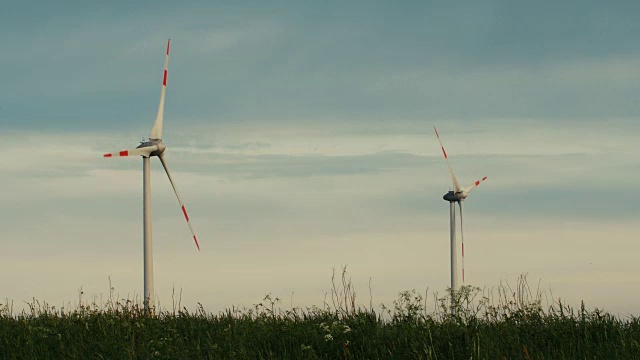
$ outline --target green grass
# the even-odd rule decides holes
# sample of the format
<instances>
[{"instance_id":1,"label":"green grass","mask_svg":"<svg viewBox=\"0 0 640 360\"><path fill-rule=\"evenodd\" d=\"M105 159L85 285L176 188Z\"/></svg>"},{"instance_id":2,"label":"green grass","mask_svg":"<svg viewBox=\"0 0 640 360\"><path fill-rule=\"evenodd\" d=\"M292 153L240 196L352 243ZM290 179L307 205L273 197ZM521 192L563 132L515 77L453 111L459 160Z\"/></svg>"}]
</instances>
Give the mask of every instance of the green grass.
<instances>
[{"instance_id":1,"label":"green grass","mask_svg":"<svg viewBox=\"0 0 640 360\"><path fill-rule=\"evenodd\" d=\"M103 305L82 303L75 309L68 311L34 301L29 310L14 315L9 304L0 305L0 359L339 359L640 359L640 320L634 317L622 319L600 310L574 309L557 300L543 306L542 292L531 292L524 277L520 278L514 292L505 283L489 291L467 286L455 294L457 300L453 316L449 296L433 296L429 302L415 291L401 292L391 308L383 307L379 311L356 306L356 294L344 270L341 279L334 279L329 302L320 307L281 309L278 300L269 295L250 309L232 309L216 314L209 313L201 307L191 312L179 307L169 310L146 311L139 305L127 300L107 301ZM427 310L427 303L434 305Z\"/></svg>"}]
</instances>

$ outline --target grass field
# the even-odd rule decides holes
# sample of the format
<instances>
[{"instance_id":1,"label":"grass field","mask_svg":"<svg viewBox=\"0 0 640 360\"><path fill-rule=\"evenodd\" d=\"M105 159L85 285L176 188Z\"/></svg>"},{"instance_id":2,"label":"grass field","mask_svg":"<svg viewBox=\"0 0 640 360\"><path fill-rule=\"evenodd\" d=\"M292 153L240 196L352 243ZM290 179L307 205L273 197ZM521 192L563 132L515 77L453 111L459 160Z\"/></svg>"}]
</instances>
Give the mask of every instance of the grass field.
<instances>
[{"instance_id":1,"label":"grass field","mask_svg":"<svg viewBox=\"0 0 640 360\"><path fill-rule=\"evenodd\" d=\"M520 278L513 290L505 283L489 291L467 286L456 293L455 316L450 305L450 296L430 296L430 301L415 291L402 292L391 306L379 310L356 306L356 294L344 270L341 278L333 278L333 288L321 307L281 309L278 299L269 295L251 308L231 309L215 314L205 311L202 307L190 312L176 305L170 310L145 311L140 305L127 300L108 300L103 304L81 304L72 310L60 309L34 301L29 310L14 315L9 304L0 305L0 359L338 359L640 359L640 319L633 317L621 319L600 310L575 309L557 300L547 304L539 291L531 291L524 277Z\"/></svg>"}]
</instances>

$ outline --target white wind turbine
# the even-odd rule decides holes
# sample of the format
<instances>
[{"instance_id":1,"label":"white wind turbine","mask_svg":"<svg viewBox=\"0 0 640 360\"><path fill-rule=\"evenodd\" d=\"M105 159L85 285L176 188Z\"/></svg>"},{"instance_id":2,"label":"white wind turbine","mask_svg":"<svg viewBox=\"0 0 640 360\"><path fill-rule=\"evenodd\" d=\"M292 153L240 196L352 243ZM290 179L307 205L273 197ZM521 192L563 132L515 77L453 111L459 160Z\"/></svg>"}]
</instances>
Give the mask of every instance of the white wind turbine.
<instances>
[{"instance_id":1,"label":"white wind turbine","mask_svg":"<svg viewBox=\"0 0 640 360\"><path fill-rule=\"evenodd\" d=\"M447 154L443 146L436 128L433 127L439 142L450 172L454 190L450 191L443 196L443 200L450 202L450 235L451 277L452 304L454 306L455 298L455 293L458 287L457 270L457 253L456 232L455 217L456 213L455 204L457 202L460 209L460 218L461 230L462 278L464 283L464 237L462 216L463 210L463 202L471 191L476 188L479 184L487 179L487 177L478 180L466 187L460 187L448 158ZM453 312L456 307L452 306Z\"/></svg>"},{"instance_id":2,"label":"white wind turbine","mask_svg":"<svg viewBox=\"0 0 640 360\"><path fill-rule=\"evenodd\" d=\"M157 156L162 164L176 195L181 208L198 250L200 250L196 236L192 227L183 202L172 178L163 155L166 147L162 142L163 116L167 81L170 44L170 39L167 44L162 87L160 101L157 116L148 141L142 143L134 149L104 154L104 158L110 158L116 156L142 156L143 160L143 211L144 219L143 224L144 238L143 242L144 256L144 305L146 309L154 307L154 284L152 250L151 203L150 174L150 157Z\"/></svg>"}]
</instances>

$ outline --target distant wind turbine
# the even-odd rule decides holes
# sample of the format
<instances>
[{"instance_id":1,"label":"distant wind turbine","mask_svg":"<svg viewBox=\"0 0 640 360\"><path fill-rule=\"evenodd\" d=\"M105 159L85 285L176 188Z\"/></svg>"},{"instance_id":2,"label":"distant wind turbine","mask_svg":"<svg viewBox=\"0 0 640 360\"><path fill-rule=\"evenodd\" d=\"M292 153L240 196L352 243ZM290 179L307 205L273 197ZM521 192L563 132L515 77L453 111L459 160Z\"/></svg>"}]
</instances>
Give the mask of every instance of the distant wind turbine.
<instances>
[{"instance_id":1,"label":"distant wind turbine","mask_svg":"<svg viewBox=\"0 0 640 360\"><path fill-rule=\"evenodd\" d=\"M129 156L142 156L143 160L143 213L144 217L143 224L144 238L143 242L144 256L144 305L146 309L154 306L154 284L152 250L151 205L150 172L150 157L157 156L162 164L175 193L194 240L196 247L200 250L197 239L181 197L172 178L163 155L166 148L162 141L163 119L164 108L167 80L170 44L170 40L168 40L166 51L166 56L160 101L157 116L148 141L142 143L134 149L104 154L105 158Z\"/></svg>"},{"instance_id":2,"label":"distant wind turbine","mask_svg":"<svg viewBox=\"0 0 640 360\"><path fill-rule=\"evenodd\" d=\"M454 306L455 298L455 293L458 287L457 270L457 254L456 231L455 217L456 213L455 204L457 202L460 209L460 213L462 256L462 278L464 283L464 243L463 220L463 203L470 192L487 179L486 176L464 188L460 187L448 158L447 154L443 146L436 128L434 127L435 132L450 172L454 190L450 191L443 196L443 200L450 202L450 228L451 278L452 304ZM452 306L452 309L456 308Z\"/></svg>"}]
</instances>

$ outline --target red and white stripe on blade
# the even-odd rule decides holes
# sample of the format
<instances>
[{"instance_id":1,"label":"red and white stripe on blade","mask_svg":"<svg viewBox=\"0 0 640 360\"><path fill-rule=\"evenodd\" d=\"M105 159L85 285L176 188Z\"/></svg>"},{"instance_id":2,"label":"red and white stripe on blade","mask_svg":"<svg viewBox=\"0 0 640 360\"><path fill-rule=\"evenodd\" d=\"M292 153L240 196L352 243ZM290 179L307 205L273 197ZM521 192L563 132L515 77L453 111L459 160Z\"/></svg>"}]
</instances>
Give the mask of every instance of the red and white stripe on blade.
<instances>
[{"instance_id":1,"label":"red and white stripe on blade","mask_svg":"<svg viewBox=\"0 0 640 360\"><path fill-rule=\"evenodd\" d=\"M167 43L166 54L163 77L162 87L160 101L157 116L153 127L150 135L150 139L162 139L163 122L163 118L165 98L167 82L168 72L168 67L170 47L170 38Z\"/></svg>"},{"instance_id":2,"label":"red and white stripe on blade","mask_svg":"<svg viewBox=\"0 0 640 360\"><path fill-rule=\"evenodd\" d=\"M172 178L168 168L162 155L160 155L159 158L163 166L171 184L176 195L182 211L192 235L196 245L197 249L200 250L198 241L189 219L185 206Z\"/></svg>"},{"instance_id":3,"label":"red and white stripe on blade","mask_svg":"<svg viewBox=\"0 0 640 360\"><path fill-rule=\"evenodd\" d=\"M102 157L109 158L114 157L137 156L148 156L154 151L158 150L158 147L154 145L155 146L150 146L146 147L120 151L111 153L105 153Z\"/></svg>"},{"instance_id":4,"label":"red and white stripe on blade","mask_svg":"<svg viewBox=\"0 0 640 360\"><path fill-rule=\"evenodd\" d=\"M434 130L441 147L444 157L447 162L448 167L450 172L455 192L457 192L461 191L461 189L458 183L456 178L452 167L449 161L448 156L443 146L440 138L436 128L434 126Z\"/></svg>"},{"instance_id":5,"label":"red and white stripe on blade","mask_svg":"<svg viewBox=\"0 0 640 360\"><path fill-rule=\"evenodd\" d=\"M486 176L481 179L477 180L473 183L466 187L462 190L465 194L470 192L470 191L474 189L478 186L483 182L486 181L487 177Z\"/></svg>"}]
</instances>

